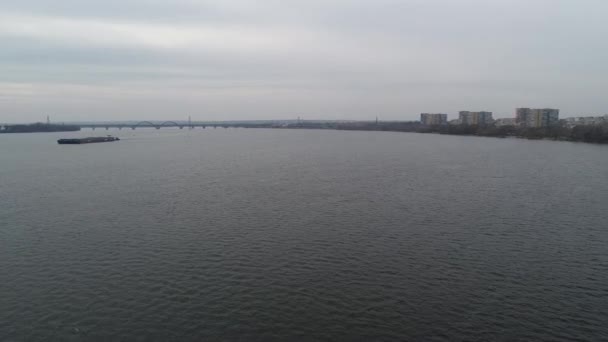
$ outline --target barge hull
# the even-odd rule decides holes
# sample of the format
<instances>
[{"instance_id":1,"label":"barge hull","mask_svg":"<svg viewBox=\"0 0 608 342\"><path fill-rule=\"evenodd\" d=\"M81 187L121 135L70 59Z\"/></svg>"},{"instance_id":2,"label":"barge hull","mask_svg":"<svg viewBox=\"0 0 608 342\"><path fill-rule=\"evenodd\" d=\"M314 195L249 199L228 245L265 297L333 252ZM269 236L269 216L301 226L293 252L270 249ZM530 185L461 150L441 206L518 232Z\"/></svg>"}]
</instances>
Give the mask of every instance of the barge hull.
<instances>
[{"instance_id":1,"label":"barge hull","mask_svg":"<svg viewBox=\"0 0 608 342\"><path fill-rule=\"evenodd\" d=\"M117 141L121 139L114 137L87 137L89 138L69 139L60 139L58 140L58 144L82 144L93 143L110 142Z\"/></svg>"}]
</instances>

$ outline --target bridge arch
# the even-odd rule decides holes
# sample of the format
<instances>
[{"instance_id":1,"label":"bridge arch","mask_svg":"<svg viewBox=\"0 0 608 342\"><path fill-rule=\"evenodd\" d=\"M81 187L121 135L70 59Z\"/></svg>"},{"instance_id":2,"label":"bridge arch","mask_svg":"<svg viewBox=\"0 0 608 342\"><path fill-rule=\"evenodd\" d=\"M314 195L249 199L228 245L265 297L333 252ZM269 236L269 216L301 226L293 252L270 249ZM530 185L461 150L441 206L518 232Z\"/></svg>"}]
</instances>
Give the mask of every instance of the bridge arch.
<instances>
[{"instance_id":1,"label":"bridge arch","mask_svg":"<svg viewBox=\"0 0 608 342\"><path fill-rule=\"evenodd\" d=\"M173 121L165 121L158 126L163 127L167 127L182 126L186 126L183 124L179 124Z\"/></svg>"},{"instance_id":2,"label":"bridge arch","mask_svg":"<svg viewBox=\"0 0 608 342\"><path fill-rule=\"evenodd\" d=\"M158 126L149 121L141 121L143 122L139 122L133 126L136 127L142 127L147 126L152 127L156 127Z\"/></svg>"},{"instance_id":3,"label":"bridge arch","mask_svg":"<svg viewBox=\"0 0 608 342\"><path fill-rule=\"evenodd\" d=\"M189 124L187 123L180 123L173 121L166 121L159 124L156 124L150 121L142 121L130 126L133 130L134 129L138 127L152 127L158 129L162 128L163 127L177 127L181 128L189 126Z\"/></svg>"}]
</instances>

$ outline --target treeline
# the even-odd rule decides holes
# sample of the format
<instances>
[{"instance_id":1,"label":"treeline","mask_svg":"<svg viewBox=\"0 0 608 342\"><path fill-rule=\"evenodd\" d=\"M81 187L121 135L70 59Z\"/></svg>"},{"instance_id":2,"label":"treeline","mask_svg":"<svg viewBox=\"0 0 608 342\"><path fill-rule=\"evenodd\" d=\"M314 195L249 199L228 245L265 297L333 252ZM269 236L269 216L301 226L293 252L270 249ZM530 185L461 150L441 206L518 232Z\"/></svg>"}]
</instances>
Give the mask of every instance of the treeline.
<instances>
[{"instance_id":1,"label":"treeline","mask_svg":"<svg viewBox=\"0 0 608 342\"><path fill-rule=\"evenodd\" d=\"M71 125L43 124L45 123L35 123L33 124L5 125L7 126L0 127L0 133L23 133L46 132L55 132L78 131L81 129L79 126Z\"/></svg>"},{"instance_id":2,"label":"treeline","mask_svg":"<svg viewBox=\"0 0 608 342\"><path fill-rule=\"evenodd\" d=\"M384 131L407 132L417 132L421 127L420 122L346 122L344 123L337 123L335 128L342 130L355 130L378 131Z\"/></svg>"},{"instance_id":3,"label":"treeline","mask_svg":"<svg viewBox=\"0 0 608 342\"><path fill-rule=\"evenodd\" d=\"M426 133L434 133L454 135L469 135L493 137L517 137L531 139L546 139L570 141L577 141L595 143L608 143L608 125L600 126L577 126L573 128L560 127L540 128L525 128L514 126L501 126L487 125L483 126L469 125L448 125L426 126L417 121L401 122L373 122L303 122L286 126L285 128L324 129L375 131L411 132Z\"/></svg>"},{"instance_id":4,"label":"treeline","mask_svg":"<svg viewBox=\"0 0 608 342\"><path fill-rule=\"evenodd\" d=\"M546 139L570 141L577 141L593 143L608 143L608 125L586 126L575 126L574 128L558 127L534 128L522 128L514 126L502 126L498 127L494 126L445 125L441 126L423 127L418 131L424 133L434 133L458 135L471 135L495 137L507 137L511 136L532 139Z\"/></svg>"},{"instance_id":5,"label":"treeline","mask_svg":"<svg viewBox=\"0 0 608 342\"><path fill-rule=\"evenodd\" d=\"M411 132L417 132L421 127L420 123L415 121L407 122L401 122L397 121L391 122L380 122L352 121L334 122L329 121L325 122L305 122L295 123L283 126L275 127L278 128L288 128L292 129L296 128L309 129L324 129L347 130L372 131L388 131Z\"/></svg>"}]
</instances>

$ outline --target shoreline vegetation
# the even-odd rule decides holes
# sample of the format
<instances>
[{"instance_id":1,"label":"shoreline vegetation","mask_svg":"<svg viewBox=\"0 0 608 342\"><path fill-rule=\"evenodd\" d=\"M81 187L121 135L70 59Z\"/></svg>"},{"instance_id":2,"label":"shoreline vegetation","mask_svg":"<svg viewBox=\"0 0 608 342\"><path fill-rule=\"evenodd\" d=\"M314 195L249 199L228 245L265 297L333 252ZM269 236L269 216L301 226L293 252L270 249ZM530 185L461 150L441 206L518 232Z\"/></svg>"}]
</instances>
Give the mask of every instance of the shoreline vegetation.
<instances>
[{"instance_id":1,"label":"shoreline vegetation","mask_svg":"<svg viewBox=\"0 0 608 342\"><path fill-rule=\"evenodd\" d=\"M571 128L562 126L536 128L512 126L478 125L455 125L451 124L431 126L424 125L417 121L388 121L384 122L366 121L302 121L278 124L274 122L240 122L213 124L208 125L213 126L255 128L294 129L318 129L397 132L430 133L452 135L492 137L501 138L514 137L535 140L542 139L549 140L608 144L608 125L579 125ZM81 131L80 125L74 124L67 125L61 124L33 123L35 124L24 124L0 126L0 134L5 133L65 132Z\"/></svg>"},{"instance_id":2,"label":"shoreline vegetation","mask_svg":"<svg viewBox=\"0 0 608 342\"><path fill-rule=\"evenodd\" d=\"M283 128L323 129L402 132L430 133L453 135L493 137L500 138L514 137L535 140L540 139L562 141L581 142L603 144L608 144L608 125L595 125L577 126L570 128L560 126L554 127L535 128L511 126L500 126L488 125L484 126L468 125L447 125L427 126L423 125L418 122L345 122L331 123L327 122L313 123L301 122L301 123L285 125Z\"/></svg>"},{"instance_id":3,"label":"shoreline vegetation","mask_svg":"<svg viewBox=\"0 0 608 342\"><path fill-rule=\"evenodd\" d=\"M29 124L7 125L3 127L0 127L0 134L7 133L29 133L52 132L63 132L80 131L82 127L75 125L71 125L38 123Z\"/></svg>"}]
</instances>

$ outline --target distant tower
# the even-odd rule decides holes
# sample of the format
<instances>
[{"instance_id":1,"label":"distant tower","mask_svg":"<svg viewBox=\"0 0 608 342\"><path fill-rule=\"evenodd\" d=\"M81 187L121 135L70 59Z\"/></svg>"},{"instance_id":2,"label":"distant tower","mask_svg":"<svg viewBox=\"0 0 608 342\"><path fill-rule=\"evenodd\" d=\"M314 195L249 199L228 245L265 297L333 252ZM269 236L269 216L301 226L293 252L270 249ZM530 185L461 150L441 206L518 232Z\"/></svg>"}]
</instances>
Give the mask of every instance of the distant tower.
<instances>
[{"instance_id":1,"label":"distant tower","mask_svg":"<svg viewBox=\"0 0 608 342\"><path fill-rule=\"evenodd\" d=\"M51 116L47 115L47 121L46 119L47 125L50 125L50 117Z\"/></svg>"},{"instance_id":2,"label":"distant tower","mask_svg":"<svg viewBox=\"0 0 608 342\"><path fill-rule=\"evenodd\" d=\"M377 126L379 122L378 120L378 116L376 116L376 121L375 122Z\"/></svg>"},{"instance_id":3,"label":"distant tower","mask_svg":"<svg viewBox=\"0 0 608 342\"><path fill-rule=\"evenodd\" d=\"M189 128L192 128L192 124L191 117L190 115L188 118L188 124Z\"/></svg>"}]
</instances>

